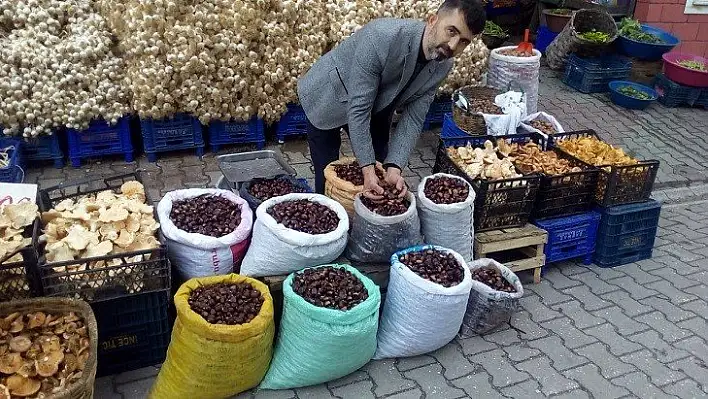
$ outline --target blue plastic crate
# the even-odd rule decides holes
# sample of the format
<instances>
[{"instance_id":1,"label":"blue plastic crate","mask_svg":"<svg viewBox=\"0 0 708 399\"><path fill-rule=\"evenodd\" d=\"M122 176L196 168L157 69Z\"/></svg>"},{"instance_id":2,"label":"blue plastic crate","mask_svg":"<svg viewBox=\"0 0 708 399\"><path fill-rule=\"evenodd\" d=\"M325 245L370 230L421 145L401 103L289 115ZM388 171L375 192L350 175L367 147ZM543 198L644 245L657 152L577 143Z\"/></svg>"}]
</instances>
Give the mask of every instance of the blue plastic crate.
<instances>
[{"instance_id":1,"label":"blue plastic crate","mask_svg":"<svg viewBox=\"0 0 708 399\"><path fill-rule=\"evenodd\" d=\"M242 122L232 121L228 122L216 121L210 123L209 128L209 142L212 152L217 152L221 145L238 144L245 144L256 143L258 151L264 148L265 143L264 122L260 119L255 117L247 122Z\"/></svg>"},{"instance_id":2,"label":"blue plastic crate","mask_svg":"<svg viewBox=\"0 0 708 399\"><path fill-rule=\"evenodd\" d=\"M659 73L655 78L653 86L658 95L658 101L666 107L677 107L683 105L693 106L697 104L700 105L701 97L708 105L708 95L702 97L703 93L704 92L708 92L708 90L704 89L686 86L680 84L672 81L666 77L663 73Z\"/></svg>"},{"instance_id":3,"label":"blue plastic crate","mask_svg":"<svg viewBox=\"0 0 708 399\"><path fill-rule=\"evenodd\" d=\"M545 53L546 48L551 44L553 40L557 37L558 33L555 33L549 30L547 26L540 26L537 32L536 42L534 47L540 51L540 52Z\"/></svg>"},{"instance_id":4,"label":"blue plastic crate","mask_svg":"<svg viewBox=\"0 0 708 399\"><path fill-rule=\"evenodd\" d=\"M276 131L276 137L279 143L284 143L286 137L290 136L307 134L308 127L307 118L301 106L294 104L287 105L288 109L277 124Z\"/></svg>"},{"instance_id":5,"label":"blue plastic crate","mask_svg":"<svg viewBox=\"0 0 708 399\"><path fill-rule=\"evenodd\" d=\"M707 107L708 109L708 89L703 89L700 96L699 97L695 104L695 105L700 106Z\"/></svg>"},{"instance_id":6,"label":"blue plastic crate","mask_svg":"<svg viewBox=\"0 0 708 399\"><path fill-rule=\"evenodd\" d=\"M444 123L444 119L445 115L452 112L452 100L449 98L436 98L431 104L424 123L424 130L428 130L434 125L438 125Z\"/></svg>"},{"instance_id":7,"label":"blue plastic crate","mask_svg":"<svg viewBox=\"0 0 708 399\"><path fill-rule=\"evenodd\" d=\"M605 92L609 91L609 83L614 80L628 80L631 72L631 62L623 57L613 56L609 56L590 58L582 58L572 53L568 58L563 79L564 83L580 92L587 93Z\"/></svg>"},{"instance_id":8,"label":"blue plastic crate","mask_svg":"<svg viewBox=\"0 0 708 399\"><path fill-rule=\"evenodd\" d=\"M126 162L133 162L133 149L130 131L130 117L126 116L119 119L117 123L112 126L103 120L96 120L91 122L87 130L80 131L73 129L67 130L69 158L73 167L80 167L82 159L118 154L123 154Z\"/></svg>"},{"instance_id":9,"label":"blue plastic crate","mask_svg":"<svg viewBox=\"0 0 708 399\"><path fill-rule=\"evenodd\" d=\"M7 183L21 183L24 178L24 166L22 152L22 142L23 141L9 138L0 138L0 149L7 149L9 165L0 169L0 182Z\"/></svg>"},{"instance_id":10,"label":"blue plastic crate","mask_svg":"<svg viewBox=\"0 0 708 399\"><path fill-rule=\"evenodd\" d=\"M600 214L596 212L589 212L581 214L558 218L535 221L534 224L548 232L548 241L544 248L544 252L546 256L546 264L564 260L582 257L585 264L591 264L593 252L594 253L598 228L600 221Z\"/></svg>"},{"instance_id":11,"label":"blue plastic crate","mask_svg":"<svg viewBox=\"0 0 708 399\"><path fill-rule=\"evenodd\" d=\"M140 121L144 149L150 162L155 162L157 159L157 153L171 151L196 148L196 153L200 158L204 152L204 141L200 122L195 118L185 114L176 114L173 119L159 120L145 119Z\"/></svg>"},{"instance_id":12,"label":"blue plastic crate","mask_svg":"<svg viewBox=\"0 0 708 399\"><path fill-rule=\"evenodd\" d=\"M602 267L613 267L651 257L651 253L657 232L661 208L661 204L653 199L643 203L630 204L598 209L601 213L601 218L594 257L595 263Z\"/></svg>"},{"instance_id":13,"label":"blue plastic crate","mask_svg":"<svg viewBox=\"0 0 708 399\"><path fill-rule=\"evenodd\" d=\"M29 163L35 161L53 161L55 168L63 168L64 164L64 155L60 147L59 138L57 133L55 133L50 136L42 136L38 138L34 138L25 140L22 146L25 162Z\"/></svg>"}]
</instances>

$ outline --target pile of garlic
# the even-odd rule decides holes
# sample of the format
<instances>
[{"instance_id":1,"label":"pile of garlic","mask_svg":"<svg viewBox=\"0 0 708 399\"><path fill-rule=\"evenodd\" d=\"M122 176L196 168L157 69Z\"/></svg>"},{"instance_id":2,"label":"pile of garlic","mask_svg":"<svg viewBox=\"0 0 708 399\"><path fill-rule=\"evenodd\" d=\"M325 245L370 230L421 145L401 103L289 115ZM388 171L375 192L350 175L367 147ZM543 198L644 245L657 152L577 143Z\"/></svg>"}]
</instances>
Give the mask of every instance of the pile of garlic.
<instances>
[{"instance_id":1,"label":"pile of garlic","mask_svg":"<svg viewBox=\"0 0 708 399\"><path fill-rule=\"evenodd\" d=\"M13 0L0 2L0 124L5 135L20 135L31 137L47 134L60 127L85 129L92 119L102 118L113 123L130 111L129 105L130 95L123 83L124 66L122 59L113 52L113 42L104 20L96 11L89 0L34 0L22 1Z\"/></svg>"}]
</instances>

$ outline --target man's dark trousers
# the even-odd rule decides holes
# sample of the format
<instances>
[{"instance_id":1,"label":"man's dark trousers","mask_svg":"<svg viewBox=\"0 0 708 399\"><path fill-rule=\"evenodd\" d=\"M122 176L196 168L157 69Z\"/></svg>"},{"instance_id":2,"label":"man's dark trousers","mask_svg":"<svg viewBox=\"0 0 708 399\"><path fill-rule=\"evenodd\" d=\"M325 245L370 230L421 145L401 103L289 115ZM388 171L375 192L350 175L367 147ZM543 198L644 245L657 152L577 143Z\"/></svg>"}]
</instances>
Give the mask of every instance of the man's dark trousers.
<instances>
[{"instance_id":1,"label":"man's dark trousers","mask_svg":"<svg viewBox=\"0 0 708 399\"><path fill-rule=\"evenodd\" d=\"M308 141L312 162L315 172L315 191L320 194L324 194L325 179L324 178L324 170L327 165L335 160L339 159L339 155L341 143L340 131L342 127L333 129L323 130L317 128L311 124L308 119ZM375 154L375 159L380 162L384 162L388 152L388 144L390 132L392 112L388 111L384 111L374 115L371 120L370 130L372 139L372 143ZM342 126L346 130L348 126Z\"/></svg>"}]
</instances>

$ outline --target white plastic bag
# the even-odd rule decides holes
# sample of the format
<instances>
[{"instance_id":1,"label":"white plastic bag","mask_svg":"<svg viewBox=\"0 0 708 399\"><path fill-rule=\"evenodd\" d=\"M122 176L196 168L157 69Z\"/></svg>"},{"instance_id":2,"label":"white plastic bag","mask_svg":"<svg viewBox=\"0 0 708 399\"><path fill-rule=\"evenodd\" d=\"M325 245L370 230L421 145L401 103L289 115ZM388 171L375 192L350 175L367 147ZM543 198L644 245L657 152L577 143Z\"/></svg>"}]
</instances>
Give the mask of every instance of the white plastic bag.
<instances>
[{"instance_id":1,"label":"white plastic bag","mask_svg":"<svg viewBox=\"0 0 708 399\"><path fill-rule=\"evenodd\" d=\"M516 48L516 46L507 46L492 50L490 55L488 77L490 86L503 90L506 90L511 82L515 82L519 84L526 94L527 113L535 113L537 109L541 52L534 48L532 57L523 57L509 56L501 54L503 50Z\"/></svg>"},{"instance_id":2,"label":"white plastic bag","mask_svg":"<svg viewBox=\"0 0 708 399\"><path fill-rule=\"evenodd\" d=\"M459 253L466 262L472 261L473 214L476 195L471 185L466 181L458 176L441 173L437 173L431 176L425 177L418 186L418 211L425 243L427 244L443 246ZM436 204L425 196L425 185L428 180L438 177L447 177L459 180L468 186L469 194L465 201L453 204Z\"/></svg>"},{"instance_id":3,"label":"white plastic bag","mask_svg":"<svg viewBox=\"0 0 708 399\"><path fill-rule=\"evenodd\" d=\"M517 129L521 122L526 116L526 98L523 93L511 91L495 96L495 104L501 108L504 114L503 115L487 114L483 114L487 130L487 134L495 136L504 135L515 134Z\"/></svg>"},{"instance_id":4,"label":"white plastic bag","mask_svg":"<svg viewBox=\"0 0 708 399\"><path fill-rule=\"evenodd\" d=\"M512 293L504 292L495 290L483 283L473 279L471 281L471 291L464 318L459 334L460 338L468 338L480 334L484 334L509 321L512 314L518 310L520 306L519 300L523 295L523 287L517 276L507 267L492 259L483 258L473 261L469 266L471 272L480 268L493 268L499 270L503 278L512 284L518 292Z\"/></svg>"},{"instance_id":5,"label":"white plastic bag","mask_svg":"<svg viewBox=\"0 0 708 399\"><path fill-rule=\"evenodd\" d=\"M555 128L556 132L560 133L564 132L563 127L555 117L547 113L543 112L538 112L528 116L521 121L520 127L523 131L539 133L543 135L547 138L547 134L531 126L529 122L537 120L548 122Z\"/></svg>"},{"instance_id":6,"label":"white plastic bag","mask_svg":"<svg viewBox=\"0 0 708 399\"><path fill-rule=\"evenodd\" d=\"M345 254L348 259L360 262L385 262L390 260L391 255L400 250L423 243L423 238L420 233L420 221L417 210L415 196L408 191L407 198L411 203L406 212L400 215L390 216L378 215L367 208L361 201L361 192L355 196L354 207L355 214L350 235Z\"/></svg>"},{"instance_id":7,"label":"white plastic bag","mask_svg":"<svg viewBox=\"0 0 708 399\"><path fill-rule=\"evenodd\" d=\"M168 192L158 204L157 212L163 235L167 240L168 254L171 261L183 278L201 277L231 273L234 267L239 265L245 253L252 227L253 214L246 201L230 190L214 189L195 189L176 190ZM241 223L233 232L221 237L213 237L196 233L189 233L176 227L170 217L173 202L181 200L196 197L204 194L217 195L225 198L238 205L241 211Z\"/></svg>"},{"instance_id":8,"label":"white plastic bag","mask_svg":"<svg viewBox=\"0 0 708 399\"><path fill-rule=\"evenodd\" d=\"M344 208L337 202L319 194L295 193L269 199L260 204L256 211L256 221L254 225L252 242L243 261L240 274L254 277L284 275L303 268L331 262L338 258L345 248L347 241L347 232L349 228L349 218ZM339 219L339 224L334 231L324 234L310 234L290 229L279 223L266 212L269 208L279 203L304 199L325 205L334 211Z\"/></svg>"},{"instance_id":9,"label":"white plastic bag","mask_svg":"<svg viewBox=\"0 0 708 399\"><path fill-rule=\"evenodd\" d=\"M454 339L460 328L470 294L471 276L468 267L460 255L448 249L436 246L427 245L410 248L395 254L391 257L390 275L385 302L379 328L377 349L374 359L415 356L439 349ZM463 282L455 286L445 287L422 278L399 261L399 257L407 253L427 250L432 249L453 253L464 270Z\"/></svg>"}]
</instances>

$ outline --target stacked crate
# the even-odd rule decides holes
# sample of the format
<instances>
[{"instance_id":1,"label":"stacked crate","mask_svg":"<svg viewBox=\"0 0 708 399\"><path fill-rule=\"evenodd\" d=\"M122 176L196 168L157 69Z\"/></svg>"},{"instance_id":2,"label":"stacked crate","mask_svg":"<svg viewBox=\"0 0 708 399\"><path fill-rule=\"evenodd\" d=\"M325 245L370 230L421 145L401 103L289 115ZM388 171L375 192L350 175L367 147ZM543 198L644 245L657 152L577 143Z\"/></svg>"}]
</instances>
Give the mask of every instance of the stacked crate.
<instances>
[{"instance_id":1,"label":"stacked crate","mask_svg":"<svg viewBox=\"0 0 708 399\"><path fill-rule=\"evenodd\" d=\"M44 244L40 243L36 246L38 254L37 280L43 295L80 298L90 303L95 313L99 331L98 354L98 376L123 372L160 363L164 360L171 333L171 324L168 318L168 306L170 301L171 274L165 244L153 249L61 262L48 262L44 254ZM67 183L41 190L39 194L39 207L44 212L49 210L65 199L78 197L106 190L117 190L124 182L133 180L142 181L139 172L80 183ZM108 262L120 259L120 264L110 266ZM136 255L143 255L142 260L136 260ZM152 204L151 199L147 198L145 203ZM161 239L158 230L157 237Z\"/></svg>"},{"instance_id":2,"label":"stacked crate","mask_svg":"<svg viewBox=\"0 0 708 399\"><path fill-rule=\"evenodd\" d=\"M631 165L616 166L612 165L596 165L599 174L593 200L596 206L595 211L600 217L597 227L588 221L585 234L590 238L592 229L597 229L593 255L594 262L601 267L614 267L650 258L658 226L661 204L650 199L660 162L653 160L647 160ZM556 146L559 140L588 136L598 137L594 130L578 131L551 135L551 146ZM564 225L572 227L574 222L557 220L536 223L541 226L545 224L549 226L549 235L553 238L555 225ZM585 253L574 253L587 261L589 254ZM546 252L550 262L555 257ZM585 242L586 251L590 248L590 242ZM552 244L550 250L555 249Z\"/></svg>"}]
</instances>

